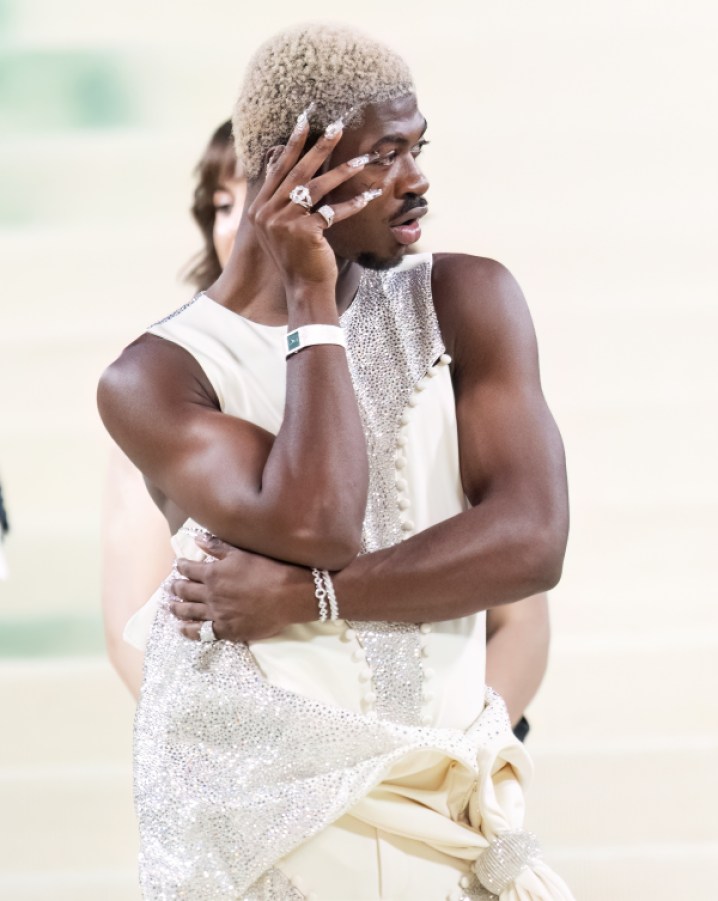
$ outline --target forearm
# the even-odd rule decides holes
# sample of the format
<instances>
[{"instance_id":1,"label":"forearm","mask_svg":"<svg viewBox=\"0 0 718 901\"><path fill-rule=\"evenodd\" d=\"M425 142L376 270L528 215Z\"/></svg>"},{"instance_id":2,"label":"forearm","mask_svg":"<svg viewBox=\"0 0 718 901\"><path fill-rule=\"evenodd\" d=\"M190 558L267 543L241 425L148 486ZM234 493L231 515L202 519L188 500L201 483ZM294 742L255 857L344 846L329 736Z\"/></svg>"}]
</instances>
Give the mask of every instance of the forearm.
<instances>
[{"instance_id":1,"label":"forearm","mask_svg":"<svg viewBox=\"0 0 718 901\"><path fill-rule=\"evenodd\" d=\"M497 498L496 503L489 501L434 526L393 547L359 557L334 577L343 617L348 619L408 622L430 622L456 618L527 597L554 586L559 579L566 541L566 528L563 515L545 521Z\"/></svg>"},{"instance_id":2,"label":"forearm","mask_svg":"<svg viewBox=\"0 0 718 901\"><path fill-rule=\"evenodd\" d=\"M317 541L321 546L353 546L350 558L358 552L367 493L368 467L365 440L344 348L330 345L316 345L294 354L287 360L287 389L283 421L263 469L257 502L270 511L290 543ZM333 294L323 302L290 305L289 329L310 323L337 324L336 303ZM317 563L317 557L306 562Z\"/></svg>"},{"instance_id":3,"label":"forearm","mask_svg":"<svg viewBox=\"0 0 718 901\"><path fill-rule=\"evenodd\" d=\"M500 693L506 703L512 724L516 724L539 689L547 667L550 633L547 596L541 594L489 612L487 626L486 671L486 683ZM493 618L501 619L497 625L492 622Z\"/></svg>"}]
</instances>

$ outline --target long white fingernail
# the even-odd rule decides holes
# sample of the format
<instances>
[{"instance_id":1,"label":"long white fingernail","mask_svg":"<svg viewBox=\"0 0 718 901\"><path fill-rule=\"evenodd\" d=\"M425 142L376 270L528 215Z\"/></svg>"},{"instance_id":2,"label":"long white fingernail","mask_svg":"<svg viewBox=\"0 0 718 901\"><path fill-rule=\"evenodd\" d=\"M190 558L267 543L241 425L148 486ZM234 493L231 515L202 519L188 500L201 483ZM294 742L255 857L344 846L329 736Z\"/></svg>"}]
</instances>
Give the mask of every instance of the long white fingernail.
<instances>
[{"instance_id":1,"label":"long white fingernail","mask_svg":"<svg viewBox=\"0 0 718 901\"><path fill-rule=\"evenodd\" d=\"M325 137L330 138L334 137L343 130L344 124L342 118L338 118L335 122L331 123L326 127L325 132Z\"/></svg>"},{"instance_id":2,"label":"long white fingernail","mask_svg":"<svg viewBox=\"0 0 718 901\"><path fill-rule=\"evenodd\" d=\"M316 103L312 102L298 117L296 121L296 127L301 129L307 126L309 122L309 116L314 109Z\"/></svg>"},{"instance_id":3,"label":"long white fingernail","mask_svg":"<svg viewBox=\"0 0 718 901\"><path fill-rule=\"evenodd\" d=\"M367 203L376 198L382 195L383 191L381 188L372 188L364 192L360 195L363 199Z\"/></svg>"},{"instance_id":4,"label":"long white fingernail","mask_svg":"<svg viewBox=\"0 0 718 901\"><path fill-rule=\"evenodd\" d=\"M347 165L352 168L359 168L366 165L374 159L378 157L378 154L374 153L372 154L365 154L352 159L348 161Z\"/></svg>"}]
</instances>

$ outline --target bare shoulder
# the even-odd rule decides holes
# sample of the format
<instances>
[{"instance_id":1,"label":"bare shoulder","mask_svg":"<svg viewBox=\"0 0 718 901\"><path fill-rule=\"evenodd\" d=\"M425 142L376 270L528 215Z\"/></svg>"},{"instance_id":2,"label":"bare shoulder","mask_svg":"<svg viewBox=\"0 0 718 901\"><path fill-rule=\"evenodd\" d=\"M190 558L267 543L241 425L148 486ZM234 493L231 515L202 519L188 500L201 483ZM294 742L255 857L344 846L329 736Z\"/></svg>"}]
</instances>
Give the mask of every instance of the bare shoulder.
<instances>
[{"instance_id":1,"label":"bare shoulder","mask_svg":"<svg viewBox=\"0 0 718 901\"><path fill-rule=\"evenodd\" d=\"M123 350L119 357L105 369L100 378L97 395L99 412L107 429L120 446L125 450L124 431L130 423L139 428L146 419L160 420L179 406L189 402L216 408L220 406L210 383L199 364L186 350L172 342L151 334L144 334Z\"/></svg>"},{"instance_id":2,"label":"bare shoulder","mask_svg":"<svg viewBox=\"0 0 718 901\"><path fill-rule=\"evenodd\" d=\"M531 357L535 357L535 336L530 314L521 288L509 270L496 260L465 254L434 254L432 272L432 292L437 316L447 349L457 364L477 363L481 360L488 362L502 356L511 349L520 349Z\"/></svg>"}]
</instances>

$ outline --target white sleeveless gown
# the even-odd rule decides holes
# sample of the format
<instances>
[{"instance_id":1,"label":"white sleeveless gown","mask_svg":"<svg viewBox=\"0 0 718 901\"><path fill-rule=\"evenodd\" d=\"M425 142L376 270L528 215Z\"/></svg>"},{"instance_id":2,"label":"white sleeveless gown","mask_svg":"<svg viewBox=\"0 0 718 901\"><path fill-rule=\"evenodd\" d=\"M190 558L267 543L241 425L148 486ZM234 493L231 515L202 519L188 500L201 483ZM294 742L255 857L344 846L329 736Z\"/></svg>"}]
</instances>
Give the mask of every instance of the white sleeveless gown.
<instances>
[{"instance_id":1,"label":"white sleeveless gown","mask_svg":"<svg viewBox=\"0 0 718 901\"><path fill-rule=\"evenodd\" d=\"M292 626L274 638L245 645L200 645L179 636L162 588L127 626L126 639L146 649L146 667L135 732L135 785L141 836L141 879L146 899L316 901L437 901L441 899L572 899L567 887L538 858L523 826L523 785L531 769L526 752L513 735L502 701L485 686L485 614L426 625L379 623L315 623ZM431 298L431 256L418 254L388 273L364 272L355 301L341 319L347 335L349 361L370 454L370 495L363 535L364 553L386 547L466 509L460 478L454 397L448 365ZM276 433L281 425L285 393L284 328L252 323L202 294L148 331L183 346L197 360L213 386L223 411ZM202 559L193 537L201 526L189 520L172 540L177 556ZM499 864L494 880L482 886L472 867L483 854L484 863Z\"/></svg>"}]
</instances>

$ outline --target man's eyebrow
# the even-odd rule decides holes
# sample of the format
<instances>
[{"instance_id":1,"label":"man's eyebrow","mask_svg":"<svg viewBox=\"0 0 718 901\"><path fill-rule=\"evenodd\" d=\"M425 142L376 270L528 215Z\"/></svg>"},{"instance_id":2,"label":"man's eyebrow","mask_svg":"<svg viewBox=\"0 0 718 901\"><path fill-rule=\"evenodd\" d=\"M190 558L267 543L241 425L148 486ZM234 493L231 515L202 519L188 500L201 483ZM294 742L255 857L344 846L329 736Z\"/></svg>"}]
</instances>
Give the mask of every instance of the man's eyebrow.
<instances>
[{"instance_id":1,"label":"man's eyebrow","mask_svg":"<svg viewBox=\"0 0 718 901\"><path fill-rule=\"evenodd\" d=\"M386 144L393 144L401 146L405 146L410 143L404 135L396 134L391 134L382 137L373 145L372 149L375 150ZM424 125L420 135L420 139L422 138L428 128L428 124L426 120L424 120Z\"/></svg>"}]
</instances>

